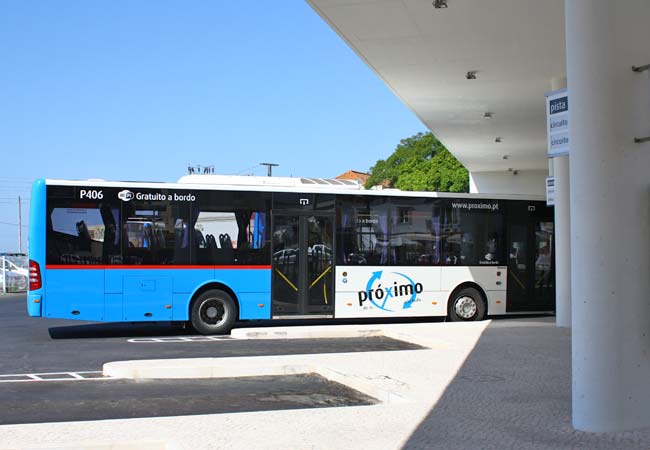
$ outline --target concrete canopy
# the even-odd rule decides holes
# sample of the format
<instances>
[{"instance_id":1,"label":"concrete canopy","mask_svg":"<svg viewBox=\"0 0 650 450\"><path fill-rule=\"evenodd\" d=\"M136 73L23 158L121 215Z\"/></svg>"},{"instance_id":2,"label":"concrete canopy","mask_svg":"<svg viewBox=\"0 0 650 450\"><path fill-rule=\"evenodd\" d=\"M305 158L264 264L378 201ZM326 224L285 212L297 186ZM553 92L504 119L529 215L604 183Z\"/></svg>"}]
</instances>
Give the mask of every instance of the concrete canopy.
<instances>
[{"instance_id":1,"label":"concrete canopy","mask_svg":"<svg viewBox=\"0 0 650 450\"><path fill-rule=\"evenodd\" d=\"M544 94L551 90L551 80L564 78L566 72L565 61L564 0L448 0L448 8L435 9L431 0L307 0L313 8L348 44L471 172L505 172L510 168L514 170L547 170ZM477 71L475 80L466 79L468 71ZM492 113L492 118L483 118L486 112ZM494 142L498 136L503 142Z\"/></svg>"}]
</instances>

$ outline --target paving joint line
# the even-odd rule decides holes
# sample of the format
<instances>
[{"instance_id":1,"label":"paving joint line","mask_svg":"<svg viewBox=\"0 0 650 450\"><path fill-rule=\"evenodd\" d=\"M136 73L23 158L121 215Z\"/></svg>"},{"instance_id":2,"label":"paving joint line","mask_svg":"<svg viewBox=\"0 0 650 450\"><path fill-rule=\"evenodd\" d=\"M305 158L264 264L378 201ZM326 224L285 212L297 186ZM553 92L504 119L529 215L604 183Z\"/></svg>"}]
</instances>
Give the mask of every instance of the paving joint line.
<instances>
[{"instance_id":1,"label":"paving joint line","mask_svg":"<svg viewBox=\"0 0 650 450\"><path fill-rule=\"evenodd\" d=\"M80 371L78 372L58 372L23 374L4 374L0 375L0 384L5 383L38 382L65 381L85 381L108 380L115 380L119 377L105 376L102 371ZM103 376L92 376L86 377L82 374L100 374Z\"/></svg>"},{"instance_id":2,"label":"paving joint line","mask_svg":"<svg viewBox=\"0 0 650 450\"><path fill-rule=\"evenodd\" d=\"M228 336L182 336L177 337L151 338L134 338L126 340L129 343L159 343L200 342L228 341L239 340Z\"/></svg>"}]
</instances>

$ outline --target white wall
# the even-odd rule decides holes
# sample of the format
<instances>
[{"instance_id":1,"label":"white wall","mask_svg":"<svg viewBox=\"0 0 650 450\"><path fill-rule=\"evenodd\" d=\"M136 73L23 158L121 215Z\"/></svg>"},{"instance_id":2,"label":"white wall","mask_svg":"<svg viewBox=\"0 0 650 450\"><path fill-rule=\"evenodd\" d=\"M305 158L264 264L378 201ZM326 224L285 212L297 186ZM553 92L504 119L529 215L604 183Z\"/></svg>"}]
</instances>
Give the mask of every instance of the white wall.
<instances>
[{"instance_id":1,"label":"white wall","mask_svg":"<svg viewBox=\"0 0 650 450\"><path fill-rule=\"evenodd\" d=\"M518 171L517 175L507 172L470 172L470 193L488 193L511 194L534 195L545 195L545 178L549 175L545 169L541 171Z\"/></svg>"}]
</instances>

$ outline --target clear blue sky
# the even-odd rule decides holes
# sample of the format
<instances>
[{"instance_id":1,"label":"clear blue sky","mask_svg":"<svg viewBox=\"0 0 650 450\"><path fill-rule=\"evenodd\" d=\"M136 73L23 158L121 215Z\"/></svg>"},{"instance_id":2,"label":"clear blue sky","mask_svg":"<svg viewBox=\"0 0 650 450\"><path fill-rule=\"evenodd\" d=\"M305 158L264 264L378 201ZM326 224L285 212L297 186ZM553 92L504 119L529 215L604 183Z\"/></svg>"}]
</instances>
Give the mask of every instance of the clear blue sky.
<instances>
[{"instance_id":1,"label":"clear blue sky","mask_svg":"<svg viewBox=\"0 0 650 450\"><path fill-rule=\"evenodd\" d=\"M52 1L4 0L0 5L0 251L17 251L17 199L21 194L28 204L30 181L45 178L173 181L185 174L188 163L215 165L217 174L266 174L259 162L278 162L274 175L289 176L333 177L348 170L367 170L378 159L388 157L400 140L425 129L421 123L303 0L207 1ZM28 212L24 207L23 219L27 224Z\"/></svg>"}]
</instances>

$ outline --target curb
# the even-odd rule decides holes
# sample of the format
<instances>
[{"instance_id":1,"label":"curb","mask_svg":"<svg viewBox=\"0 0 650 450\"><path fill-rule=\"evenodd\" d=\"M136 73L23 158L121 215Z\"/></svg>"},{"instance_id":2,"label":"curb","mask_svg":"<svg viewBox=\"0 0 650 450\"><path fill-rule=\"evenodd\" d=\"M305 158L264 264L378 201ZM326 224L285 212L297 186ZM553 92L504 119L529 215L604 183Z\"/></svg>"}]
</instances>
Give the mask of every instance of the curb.
<instances>
[{"instance_id":1,"label":"curb","mask_svg":"<svg viewBox=\"0 0 650 450\"><path fill-rule=\"evenodd\" d=\"M115 378L140 380L147 379L195 379L218 378L231 378L261 376L276 376L306 374L315 374L334 382L339 383L375 398L383 403L396 403L405 401L404 395L408 385L388 377L380 376L371 379L356 375L341 372L328 367L305 364L273 364L274 357L256 357L255 363L251 363L249 358L243 361L232 358L205 358L127 361L110 362L103 365L103 375Z\"/></svg>"},{"instance_id":2,"label":"curb","mask_svg":"<svg viewBox=\"0 0 650 450\"><path fill-rule=\"evenodd\" d=\"M230 336L235 339L308 339L341 338L374 337L383 337L387 335L384 330L376 328L364 328L352 327L346 328L330 326L324 326L320 327L306 327L284 328L280 331L269 328L243 328L233 329Z\"/></svg>"}]
</instances>

